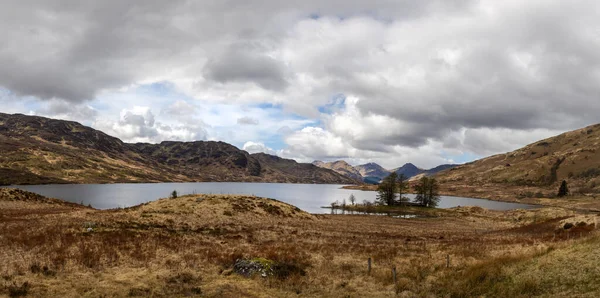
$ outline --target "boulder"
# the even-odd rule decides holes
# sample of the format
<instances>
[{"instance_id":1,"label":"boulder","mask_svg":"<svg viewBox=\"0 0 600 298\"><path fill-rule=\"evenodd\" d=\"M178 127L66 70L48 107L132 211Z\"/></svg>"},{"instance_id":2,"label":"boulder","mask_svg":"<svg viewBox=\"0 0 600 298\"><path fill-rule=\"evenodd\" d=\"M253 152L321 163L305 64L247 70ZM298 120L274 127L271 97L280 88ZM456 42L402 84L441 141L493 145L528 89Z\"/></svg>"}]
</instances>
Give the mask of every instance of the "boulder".
<instances>
[{"instance_id":1,"label":"boulder","mask_svg":"<svg viewBox=\"0 0 600 298\"><path fill-rule=\"evenodd\" d=\"M272 276L273 274L272 265L273 267L274 262L270 260L262 258L255 258L250 260L240 259L236 260L234 267L234 272L243 276L248 277L255 275L253 274L258 274L262 277Z\"/></svg>"}]
</instances>

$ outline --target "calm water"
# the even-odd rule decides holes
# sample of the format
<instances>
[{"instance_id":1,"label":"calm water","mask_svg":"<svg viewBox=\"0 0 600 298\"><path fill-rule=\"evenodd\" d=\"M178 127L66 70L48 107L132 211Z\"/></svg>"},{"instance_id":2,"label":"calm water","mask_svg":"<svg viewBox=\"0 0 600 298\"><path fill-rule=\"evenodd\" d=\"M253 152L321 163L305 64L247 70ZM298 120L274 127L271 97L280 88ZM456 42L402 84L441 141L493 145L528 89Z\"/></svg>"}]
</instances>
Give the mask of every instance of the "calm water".
<instances>
[{"instance_id":1,"label":"calm water","mask_svg":"<svg viewBox=\"0 0 600 298\"><path fill-rule=\"evenodd\" d=\"M76 203L91 204L94 208L105 209L123 207L127 207L169 196L172 191L176 190L180 195L197 193L210 194L245 194L276 199L291 204L311 213L325 213L331 210L319 208L328 205L336 200L340 202L353 194L359 203L364 200L375 201L376 192L341 189L342 185L295 184L267 183L205 182L202 183L162 183L140 184L74 184L50 185L12 186L50 197L57 198ZM534 206L522 204L501 202L479 199L456 197L442 196L439 204L439 208L449 208L459 206L478 206L494 210L525 209L534 208Z\"/></svg>"}]
</instances>

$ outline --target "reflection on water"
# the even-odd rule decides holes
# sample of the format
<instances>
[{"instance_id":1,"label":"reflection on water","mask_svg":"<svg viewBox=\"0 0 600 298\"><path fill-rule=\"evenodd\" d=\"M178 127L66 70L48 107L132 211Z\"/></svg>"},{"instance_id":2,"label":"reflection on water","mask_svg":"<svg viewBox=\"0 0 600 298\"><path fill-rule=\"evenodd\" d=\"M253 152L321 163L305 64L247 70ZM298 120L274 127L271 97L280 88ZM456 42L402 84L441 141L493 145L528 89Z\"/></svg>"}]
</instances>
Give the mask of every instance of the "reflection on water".
<instances>
[{"instance_id":1,"label":"reflection on water","mask_svg":"<svg viewBox=\"0 0 600 298\"><path fill-rule=\"evenodd\" d=\"M335 215L364 215L383 216L387 216L395 218L400 218L407 219L411 218L424 217L424 216L416 214L411 213L393 212L388 212L384 213L380 212L358 211L350 210L346 210L342 208L331 208L331 210L330 214Z\"/></svg>"}]
</instances>

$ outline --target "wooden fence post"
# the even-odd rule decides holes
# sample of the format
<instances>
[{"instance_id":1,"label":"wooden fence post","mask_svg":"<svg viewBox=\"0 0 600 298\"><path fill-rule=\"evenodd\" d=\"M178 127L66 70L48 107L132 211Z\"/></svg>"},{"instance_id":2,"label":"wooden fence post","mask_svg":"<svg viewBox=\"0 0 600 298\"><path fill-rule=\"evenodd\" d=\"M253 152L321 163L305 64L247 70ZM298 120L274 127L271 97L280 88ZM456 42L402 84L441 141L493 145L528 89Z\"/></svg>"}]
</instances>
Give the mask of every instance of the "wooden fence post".
<instances>
[{"instance_id":1,"label":"wooden fence post","mask_svg":"<svg viewBox=\"0 0 600 298\"><path fill-rule=\"evenodd\" d=\"M396 294L398 293L397 275L396 272L396 266L393 266L392 270L394 286Z\"/></svg>"},{"instance_id":2,"label":"wooden fence post","mask_svg":"<svg viewBox=\"0 0 600 298\"><path fill-rule=\"evenodd\" d=\"M371 268L372 260L369 256L368 261L368 273L370 276L371 272Z\"/></svg>"},{"instance_id":3,"label":"wooden fence post","mask_svg":"<svg viewBox=\"0 0 600 298\"><path fill-rule=\"evenodd\" d=\"M447 268L451 267L450 266L450 257L448 253L447 255L446 262Z\"/></svg>"}]
</instances>

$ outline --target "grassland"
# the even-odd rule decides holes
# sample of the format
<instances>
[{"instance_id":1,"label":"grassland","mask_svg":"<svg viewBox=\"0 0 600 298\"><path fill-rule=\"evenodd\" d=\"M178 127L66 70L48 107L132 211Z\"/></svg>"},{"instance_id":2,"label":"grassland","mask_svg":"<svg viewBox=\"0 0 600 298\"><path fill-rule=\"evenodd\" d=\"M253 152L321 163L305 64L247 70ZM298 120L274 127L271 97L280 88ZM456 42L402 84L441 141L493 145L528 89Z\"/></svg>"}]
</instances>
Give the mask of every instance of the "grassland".
<instances>
[{"instance_id":1,"label":"grassland","mask_svg":"<svg viewBox=\"0 0 600 298\"><path fill-rule=\"evenodd\" d=\"M99 210L40 197L23 191L0 189L0 296L61 297L354 297L545 297L597 297L600 293L600 236L595 229L597 215L555 207L532 210L492 211L476 207L463 207L432 213L427 217L407 219L368 215L312 215L279 201L247 196L199 195L159 200L127 209ZM235 272L234 264L239 259L260 260L278 267L277 274L265 277L258 275L245 277ZM393 282L392 269L395 265L398 279ZM367 259L372 258L372 271L367 270Z\"/></svg>"}]
</instances>

